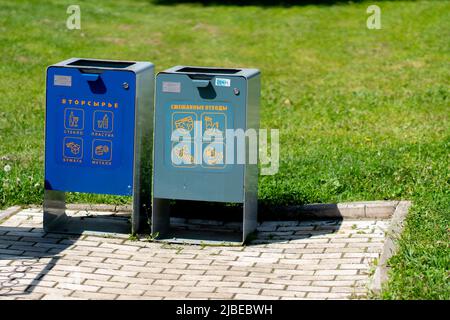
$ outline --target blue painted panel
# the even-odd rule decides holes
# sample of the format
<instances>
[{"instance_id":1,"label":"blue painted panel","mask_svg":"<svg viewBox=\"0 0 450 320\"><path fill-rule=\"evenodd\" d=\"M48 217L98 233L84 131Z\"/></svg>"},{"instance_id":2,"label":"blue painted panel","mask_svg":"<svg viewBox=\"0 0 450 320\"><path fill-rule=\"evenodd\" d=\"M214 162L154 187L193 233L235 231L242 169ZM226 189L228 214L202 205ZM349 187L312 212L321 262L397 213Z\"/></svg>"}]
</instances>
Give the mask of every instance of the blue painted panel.
<instances>
[{"instance_id":1,"label":"blue painted panel","mask_svg":"<svg viewBox=\"0 0 450 320\"><path fill-rule=\"evenodd\" d=\"M52 190L121 195L131 195L133 184L133 169L136 78L134 72L123 70L104 70L100 75L83 73L77 68L51 67L47 70L45 177L46 189ZM123 88L124 81L129 84L128 90Z\"/></svg>"}]
</instances>

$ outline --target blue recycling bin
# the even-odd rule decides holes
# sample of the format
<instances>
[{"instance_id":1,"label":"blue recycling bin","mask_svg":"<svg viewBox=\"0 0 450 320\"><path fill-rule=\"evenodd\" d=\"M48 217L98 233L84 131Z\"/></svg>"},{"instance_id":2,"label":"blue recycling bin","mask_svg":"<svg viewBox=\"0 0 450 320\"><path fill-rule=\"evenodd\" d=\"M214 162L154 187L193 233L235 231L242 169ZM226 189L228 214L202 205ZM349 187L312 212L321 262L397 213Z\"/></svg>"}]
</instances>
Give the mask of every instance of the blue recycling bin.
<instances>
[{"instance_id":1,"label":"blue recycling bin","mask_svg":"<svg viewBox=\"0 0 450 320\"><path fill-rule=\"evenodd\" d=\"M47 68L46 91L45 161L44 224L45 231L59 231L76 233L91 229L102 231L119 232L137 232L142 226L150 210L151 184L152 121L153 117L154 69L153 63L72 58L53 65ZM69 218L65 211L66 207L65 192L119 195L133 197L133 206L130 226L104 220L99 224L91 223L91 219Z\"/></svg>"}]
</instances>

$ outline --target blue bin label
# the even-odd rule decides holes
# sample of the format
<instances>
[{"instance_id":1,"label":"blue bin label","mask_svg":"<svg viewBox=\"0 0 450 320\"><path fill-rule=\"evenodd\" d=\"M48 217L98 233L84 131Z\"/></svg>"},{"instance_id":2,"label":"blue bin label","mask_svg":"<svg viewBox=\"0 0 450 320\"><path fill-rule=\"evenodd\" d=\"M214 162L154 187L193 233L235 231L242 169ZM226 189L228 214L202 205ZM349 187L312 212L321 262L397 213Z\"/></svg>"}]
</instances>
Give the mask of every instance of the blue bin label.
<instances>
[{"instance_id":1,"label":"blue bin label","mask_svg":"<svg viewBox=\"0 0 450 320\"><path fill-rule=\"evenodd\" d=\"M64 86L71 87L72 85L72 78L71 76L59 75L54 75L54 79L53 84L56 86Z\"/></svg>"},{"instance_id":2,"label":"blue bin label","mask_svg":"<svg viewBox=\"0 0 450 320\"><path fill-rule=\"evenodd\" d=\"M62 142L63 146L62 161L65 163L88 164L98 166L110 166L115 165L118 159L119 155L113 157L113 142L115 135L114 128L115 124L114 115L115 113L119 114L119 103L109 103L101 101L95 102L82 99L76 99L62 98L60 102L62 106L64 121L63 139ZM76 107L72 107L75 104L85 108ZM92 120L88 122L85 118L91 118ZM113 111L114 107L117 110Z\"/></svg>"}]
</instances>

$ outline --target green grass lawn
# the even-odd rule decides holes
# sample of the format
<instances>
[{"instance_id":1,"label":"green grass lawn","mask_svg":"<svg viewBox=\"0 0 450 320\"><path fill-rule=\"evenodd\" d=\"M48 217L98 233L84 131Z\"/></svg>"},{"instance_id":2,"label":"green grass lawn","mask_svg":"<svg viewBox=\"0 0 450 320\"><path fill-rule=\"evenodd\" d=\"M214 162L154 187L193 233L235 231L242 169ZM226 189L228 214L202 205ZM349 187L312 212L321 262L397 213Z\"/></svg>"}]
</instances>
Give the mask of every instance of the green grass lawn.
<instances>
[{"instance_id":1,"label":"green grass lawn","mask_svg":"<svg viewBox=\"0 0 450 320\"><path fill-rule=\"evenodd\" d=\"M45 66L72 57L82 57L153 61L159 71L174 65L204 65L230 67L256 67L262 70L261 128L280 128L281 155L280 171L277 175L260 177L259 200L265 204L328 202L386 199L408 199L414 201L400 245L400 252L392 260L392 279L381 297L386 299L450 298L449 278L450 182L449 163L450 137L449 115L450 53L450 1L414 2L389 1L377 2L382 11L382 30L366 29L366 7L374 2L352 4L281 6L249 6L185 4L157 5L151 1L80 1L82 16L82 30L69 31L65 27L66 7L74 1L0 1L0 208L15 204L42 203L43 192L44 96ZM124 202L129 199L105 197L86 197L74 195L72 201ZM2 170L7 164L13 168L8 172Z\"/></svg>"}]
</instances>

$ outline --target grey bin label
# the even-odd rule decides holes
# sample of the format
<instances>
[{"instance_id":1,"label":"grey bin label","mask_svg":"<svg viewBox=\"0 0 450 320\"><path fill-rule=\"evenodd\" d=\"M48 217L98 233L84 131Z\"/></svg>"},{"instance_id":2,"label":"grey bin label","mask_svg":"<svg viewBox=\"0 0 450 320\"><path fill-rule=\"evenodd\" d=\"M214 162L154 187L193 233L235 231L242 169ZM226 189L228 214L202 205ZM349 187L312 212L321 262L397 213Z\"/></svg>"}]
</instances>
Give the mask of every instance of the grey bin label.
<instances>
[{"instance_id":1,"label":"grey bin label","mask_svg":"<svg viewBox=\"0 0 450 320\"><path fill-rule=\"evenodd\" d=\"M57 86L66 86L71 87L72 85L72 78L71 76L55 75L54 78L54 85Z\"/></svg>"},{"instance_id":2,"label":"grey bin label","mask_svg":"<svg viewBox=\"0 0 450 320\"><path fill-rule=\"evenodd\" d=\"M179 82L169 82L163 81L162 86L162 90L163 92L172 93L180 93L181 91L181 83Z\"/></svg>"},{"instance_id":3,"label":"grey bin label","mask_svg":"<svg viewBox=\"0 0 450 320\"><path fill-rule=\"evenodd\" d=\"M230 79L220 78L216 78L215 80L215 84L216 86L229 87L231 86L231 81Z\"/></svg>"}]
</instances>

